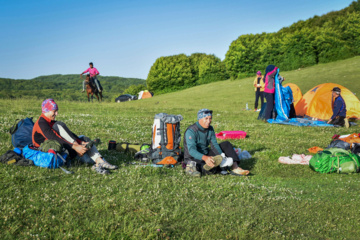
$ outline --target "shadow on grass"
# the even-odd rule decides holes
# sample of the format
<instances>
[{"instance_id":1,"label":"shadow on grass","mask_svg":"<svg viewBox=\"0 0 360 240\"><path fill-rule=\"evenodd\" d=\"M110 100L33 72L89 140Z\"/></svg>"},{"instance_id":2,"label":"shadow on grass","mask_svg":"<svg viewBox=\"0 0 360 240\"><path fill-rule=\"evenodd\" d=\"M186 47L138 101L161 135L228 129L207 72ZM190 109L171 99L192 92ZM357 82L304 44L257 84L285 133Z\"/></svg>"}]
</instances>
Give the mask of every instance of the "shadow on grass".
<instances>
[{"instance_id":1,"label":"shadow on grass","mask_svg":"<svg viewBox=\"0 0 360 240\"><path fill-rule=\"evenodd\" d=\"M251 171L255 166L257 162L256 158L250 158L252 159L242 160L241 159L239 166L244 169Z\"/></svg>"}]
</instances>

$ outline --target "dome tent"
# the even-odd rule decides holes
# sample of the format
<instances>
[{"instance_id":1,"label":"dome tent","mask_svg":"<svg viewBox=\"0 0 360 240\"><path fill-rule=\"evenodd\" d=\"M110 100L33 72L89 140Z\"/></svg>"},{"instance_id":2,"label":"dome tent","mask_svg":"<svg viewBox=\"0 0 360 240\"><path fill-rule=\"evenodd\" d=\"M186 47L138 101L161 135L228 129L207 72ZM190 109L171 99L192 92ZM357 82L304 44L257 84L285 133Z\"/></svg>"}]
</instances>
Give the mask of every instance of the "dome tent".
<instances>
[{"instance_id":1,"label":"dome tent","mask_svg":"<svg viewBox=\"0 0 360 240\"><path fill-rule=\"evenodd\" d=\"M301 91L299 87L295 84L293 83L288 83L284 85L284 87L289 86L291 88L293 96L294 104L294 108L298 102L299 102L302 97L303 96Z\"/></svg>"},{"instance_id":2,"label":"dome tent","mask_svg":"<svg viewBox=\"0 0 360 240\"><path fill-rule=\"evenodd\" d=\"M139 99L144 99L153 97L153 94L147 90L146 90L139 92L138 100Z\"/></svg>"},{"instance_id":3,"label":"dome tent","mask_svg":"<svg viewBox=\"0 0 360 240\"><path fill-rule=\"evenodd\" d=\"M308 116L313 118L322 119L329 119L332 115L332 89L335 87L339 87L341 90L341 94L346 104L347 114L347 118L360 118L360 102L358 98L348 89L338 84L332 83L324 83L314 87L307 92L295 106L296 114L302 116Z\"/></svg>"}]
</instances>

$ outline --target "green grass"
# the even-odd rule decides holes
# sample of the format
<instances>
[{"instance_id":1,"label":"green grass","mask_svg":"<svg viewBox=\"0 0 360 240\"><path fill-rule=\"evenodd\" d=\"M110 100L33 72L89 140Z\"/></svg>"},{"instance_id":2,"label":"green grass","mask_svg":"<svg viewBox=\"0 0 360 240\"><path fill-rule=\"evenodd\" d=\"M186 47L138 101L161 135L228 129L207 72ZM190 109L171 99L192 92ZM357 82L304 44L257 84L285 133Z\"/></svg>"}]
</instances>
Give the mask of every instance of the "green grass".
<instances>
[{"instance_id":1,"label":"green grass","mask_svg":"<svg viewBox=\"0 0 360 240\"><path fill-rule=\"evenodd\" d=\"M66 175L60 169L52 170L35 167L20 167L9 165L0 165L0 231L3 239L194 239L358 239L360 228L359 174L344 175L315 173L307 166L279 164L277 160L280 156L287 156L296 153L307 153L307 149L314 146L326 147L334 134L347 134L360 131L359 125L350 129L338 128L308 128L266 124L256 120L258 113L243 110L247 102L252 106L254 99L253 78L239 80L218 82L138 101L122 103L87 103L64 101L58 102L60 108L58 119L65 122L76 133L99 138L104 142L97 147L107 160L120 166L109 176L98 175L85 165L75 165L72 169L75 175ZM182 114L185 119L181 122L182 134L188 125L196 122L196 113L201 108L214 109L213 124L217 132L224 130L245 130L249 138L231 141L235 146L249 151L254 158L243 162L241 166L251 170L253 177L207 176L199 179L187 177L179 166L173 169L144 167L130 164L132 158L121 153L107 151L107 142L111 140L144 143L150 143L152 119L156 113ZM304 93L315 85L325 82L335 82L347 87L355 93L359 93L360 57L289 72L281 72L288 82L297 83ZM0 155L12 148L8 130L15 119L30 116L37 118L41 112L41 101L28 99L21 100L0 100Z\"/></svg>"}]
</instances>

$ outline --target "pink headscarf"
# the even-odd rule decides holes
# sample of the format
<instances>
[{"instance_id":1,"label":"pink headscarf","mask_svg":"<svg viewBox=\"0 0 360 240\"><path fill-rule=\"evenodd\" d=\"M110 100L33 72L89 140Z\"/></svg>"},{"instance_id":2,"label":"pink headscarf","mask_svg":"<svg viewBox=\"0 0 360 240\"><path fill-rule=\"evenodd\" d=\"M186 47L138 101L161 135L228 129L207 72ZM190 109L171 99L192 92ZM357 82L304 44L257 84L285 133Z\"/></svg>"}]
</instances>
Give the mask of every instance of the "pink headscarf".
<instances>
[{"instance_id":1,"label":"pink headscarf","mask_svg":"<svg viewBox=\"0 0 360 240\"><path fill-rule=\"evenodd\" d=\"M43 101L42 106L42 113L46 113L53 110L58 110L58 106L53 99L47 99Z\"/></svg>"}]
</instances>

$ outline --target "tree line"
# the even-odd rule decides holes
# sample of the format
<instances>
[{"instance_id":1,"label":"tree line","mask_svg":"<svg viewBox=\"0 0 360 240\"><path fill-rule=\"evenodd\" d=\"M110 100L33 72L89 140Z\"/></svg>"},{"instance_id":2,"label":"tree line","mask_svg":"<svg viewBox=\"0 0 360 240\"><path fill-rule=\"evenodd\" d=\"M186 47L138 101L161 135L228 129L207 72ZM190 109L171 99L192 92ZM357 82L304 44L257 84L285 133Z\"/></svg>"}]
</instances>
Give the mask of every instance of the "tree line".
<instances>
[{"instance_id":1,"label":"tree line","mask_svg":"<svg viewBox=\"0 0 360 240\"><path fill-rule=\"evenodd\" d=\"M6 78L0 78L0 98L35 98L42 99L52 97L61 100L85 100L85 94L81 93L83 80L81 80L78 74L73 74L65 75L57 74L55 75L50 75L37 77L29 80L23 80L21 79L17 80ZM132 85L143 84L146 82L142 79L117 77L113 76L98 76L99 79L104 89L104 98L111 101L123 93L125 89Z\"/></svg>"},{"instance_id":2,"label":"tree line","mask_svg":"<svg viewBox=\"0 0 360 240\"><path fill-rule=\"evenodd\" d=\"M320 63L325 63L360 55L360 0L352 2L347 8L338 11L334 11L321 16L315 16L305 21L299 21L274 33L249 34L240 36L232 42L226 54L224 61L213 55L208 55L204 53L195 53L189 56L182 54L171 56L159 57L152 66L147 77L147 87L156 94L173 91L211 82L224 80L229 78L233 79L246 77L255 75L258 70L264 71L267 65L274 64L282 70L291 70L311 66Z\"/></svg>"},{"instance_id":3,"label":"tree line","mask_svg":"<svg viewBox=\"0 0 360 240\"><path fill-rule=\"evenodd\" d=\"M325 63L352 57L360 54L360 1L358 0L343 10L331 12L322 16L315 16L305 21L299 21L274 33L267 33L243 35L231 43L224 61L228 72L231 78L239 78L255 74L259 70L264 70L268 64L272 64L276 65L282 70L292 70L314 65L320 63Z\"/></svg>"}]
</instances>

